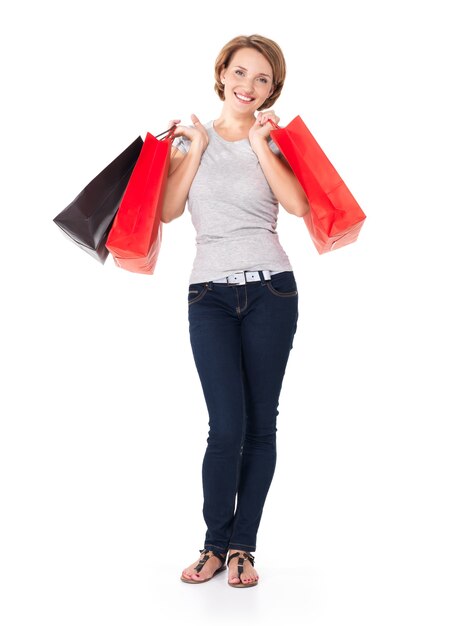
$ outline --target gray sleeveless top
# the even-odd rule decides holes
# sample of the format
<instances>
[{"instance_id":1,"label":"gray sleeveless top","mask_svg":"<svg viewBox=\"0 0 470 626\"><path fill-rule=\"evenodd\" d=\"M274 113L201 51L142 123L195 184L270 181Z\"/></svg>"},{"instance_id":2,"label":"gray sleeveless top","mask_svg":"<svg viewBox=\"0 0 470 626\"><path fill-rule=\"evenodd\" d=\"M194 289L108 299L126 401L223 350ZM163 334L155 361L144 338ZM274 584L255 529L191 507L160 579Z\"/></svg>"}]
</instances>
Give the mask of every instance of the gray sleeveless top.
<instances>
[{"instance_id":1,"label":"gray sleeveless top","mask_svg":"<svg viewBox=\"0 0 470 626\"><path fill-rule=\"evenodd\" d=\"M201 158L200 165L191 185L188 196L188 208L196 233L196 254L189 280L189 284L214 280L238 271L249 270L293 271L288 257L280 243L276 230L279 204L269 185L248 139L229 141L222 138L214 128L212 120L204 124L209 136L209 143ZM186 154L192 142L183 136L175 138L172 145ZM274 154L281 154L278 148L270 138L269 145Z\"/></svg>"}]
</instances>

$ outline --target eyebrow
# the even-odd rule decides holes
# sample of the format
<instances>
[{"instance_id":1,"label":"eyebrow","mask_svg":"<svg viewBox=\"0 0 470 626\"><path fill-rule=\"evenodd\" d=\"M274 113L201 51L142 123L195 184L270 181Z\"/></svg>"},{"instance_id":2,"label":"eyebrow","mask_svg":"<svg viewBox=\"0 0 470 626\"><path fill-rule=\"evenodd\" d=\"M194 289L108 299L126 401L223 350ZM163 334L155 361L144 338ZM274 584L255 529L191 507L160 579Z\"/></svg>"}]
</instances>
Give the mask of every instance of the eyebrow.
<instances>
[{"instance_id":1,"label":"eyebrow","mask_svg":"<svg viewBox=\"0 0 470 626\"><path fill-rule=\"evenodd\" d=\"M266 77L270 78L272 77L268 74L263 73L259 73L259 75L268 76ZM241 66L234 66L244 70L245 71L247 71L246 68L245 68Z\"/></svg>"}]
</instances>

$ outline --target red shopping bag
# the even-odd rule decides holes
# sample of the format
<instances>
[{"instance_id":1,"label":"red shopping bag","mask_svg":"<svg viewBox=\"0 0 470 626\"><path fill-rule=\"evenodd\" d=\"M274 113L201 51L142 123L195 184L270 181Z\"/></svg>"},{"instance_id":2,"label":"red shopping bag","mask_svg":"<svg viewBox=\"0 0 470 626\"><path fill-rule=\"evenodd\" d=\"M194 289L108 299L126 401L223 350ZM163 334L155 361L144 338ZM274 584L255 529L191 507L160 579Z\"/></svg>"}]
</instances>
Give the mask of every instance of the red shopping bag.
<instances>
[{"instance_id":1,"label":"red shopping bag","mask_svg":"<svg viewBox=\"0 0 470 626\"><path fill-rule=\"evenodd\" d=\"M269 119L274 128L269 134L288 162L304 190L310 205L310 212L304 216L304 220L317 251L321 254L354 242L357 238L366 216L353 196L300 117L296 116L286 127L282 128Z\"/></svg>"},{"instance_id":2,"label":"red shopping bag","mask_svg":"<svg viewBox=\"0 0 470 626\"><path fill-rule=\"evenodd\" d=\"M132 272L147 274L153 274L161 245L161 211L169 168L171 143L174 138L173 129L177 126L173 127L157 136L147 133L142 149L131 175L106 242L106 247L112 255L117 266ZM162 141L156 138L166 133L170 133Z\"/></svg>"}]
</instances>

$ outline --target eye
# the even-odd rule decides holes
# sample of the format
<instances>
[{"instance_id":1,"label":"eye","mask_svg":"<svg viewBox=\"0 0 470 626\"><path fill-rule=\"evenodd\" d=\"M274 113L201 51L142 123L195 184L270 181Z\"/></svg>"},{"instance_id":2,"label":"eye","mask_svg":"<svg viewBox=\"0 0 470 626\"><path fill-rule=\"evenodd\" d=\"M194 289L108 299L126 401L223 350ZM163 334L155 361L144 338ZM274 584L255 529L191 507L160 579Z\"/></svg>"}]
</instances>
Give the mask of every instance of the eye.
<instances>
[{"instance_id":1,"label":"eye","mask_svg":"<svg viewBox=\"0 0 470 626\"><path fill-rule=\"evenodd\" d=\"M268 80L266 78L262 77L260 77L260 81L261 79L266 85L268 82ZM243 73L243 71L239 69L237 69L236 68L235 73L240 72L242 75Z\"/></svg>"}]
</instances>

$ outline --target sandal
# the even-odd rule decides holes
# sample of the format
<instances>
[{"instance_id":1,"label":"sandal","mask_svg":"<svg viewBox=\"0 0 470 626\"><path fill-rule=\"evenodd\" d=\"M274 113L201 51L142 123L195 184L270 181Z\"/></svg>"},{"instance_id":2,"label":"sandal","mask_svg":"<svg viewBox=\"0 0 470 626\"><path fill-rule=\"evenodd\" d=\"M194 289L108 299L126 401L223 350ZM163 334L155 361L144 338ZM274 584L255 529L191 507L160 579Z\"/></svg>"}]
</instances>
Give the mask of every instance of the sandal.
<instances>
[{"instance_id":1,"label":"sandal","mask_svg":"<svg viewBox=\"0 0 470 626\"><path fill-rule=\"evenodd\" d=\"M244 561L248 560L254 567L254 557L251 553L247 552L235 552L230 555L228 559L227 564L228 565L231 559L238 556L238 576L241 582L235 583L228 582L229 585L233 587L249 587L254 586L258 584L258 580L252 581L254 582L244 583L242 582L241 575L243 572Z\"/></svg>"},{"instance_id":2,"label":"sandal","mask_svg":"<svg viewBox=\"0 0 470 626\"><path fill-rule=\"evenodd\" d=\"M211 555L209 553L217 557L222 561L222 565L216 570L214 572L212 576L203 580L196 580L184 577L182 573L180 579L184 582L192 584L198 584L206 582L210 580L217 574L226 569L225 561L226 553L225 554L209 549L200 550L201 556L199 563L195 567L196 574L200 572Z\"/></svg>"}]
</instances>

